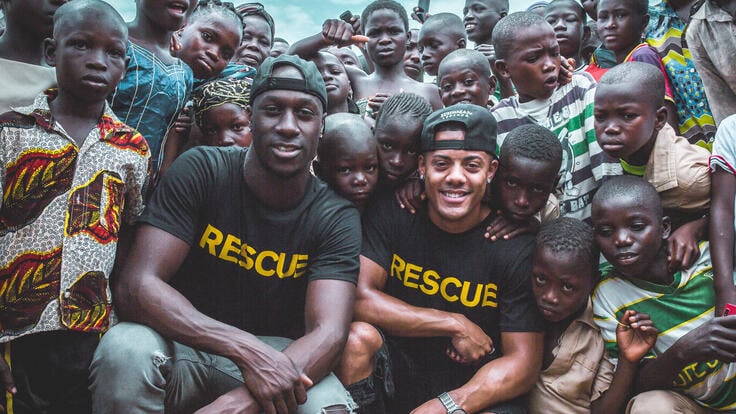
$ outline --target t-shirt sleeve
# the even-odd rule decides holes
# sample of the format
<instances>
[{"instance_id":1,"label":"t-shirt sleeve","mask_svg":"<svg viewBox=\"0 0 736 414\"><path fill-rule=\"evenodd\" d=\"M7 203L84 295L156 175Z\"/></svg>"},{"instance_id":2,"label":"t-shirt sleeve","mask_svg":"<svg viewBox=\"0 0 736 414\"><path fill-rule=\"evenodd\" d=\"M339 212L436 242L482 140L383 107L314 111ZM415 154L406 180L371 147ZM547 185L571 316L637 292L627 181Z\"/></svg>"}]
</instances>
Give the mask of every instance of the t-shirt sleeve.
<instances>
[{"instance_id":1,"label":"t-shirt sleeve","mask_svg":"<svg viewBox=\"0 0 736 414\"><path fill-rule=\"evenodd\" d=\"M658 53L652 47L642 47L633 53L629 61L637 61L651 64L660 69L664 77L665 83L665 99L674 103L674 97L670 81L666 70Z\"/></svg>"},{"instance_id":2,"label":"t-shirt sleeve","mask_svg":"<svg viewBox=\"0 0 736 414\"><path fill-rule=\"evenodd\" d=\"M325 215L317 250L314 259L310 259L307 275L310 281L324 279L342 280L357 284L359 268L359 257L361 242L361 230L359 213L355 208L346 206L338 209L334 214Z\"/></svg>"},{"instance_id":3,"label":"t-shirt sleeve","mask_svg":"<svg viewBox=\"0 0 736 414\"><path fill-rule=\"evenodd\" d=\"M721 122L716 133L713 147L713 151L709 161L711 172L715 172L718 167L731 174L736 175L736 115L732 115Z\"/></svg>"},{"instance_id":4,"label":"t-shirt sleeve","mask_svg":"<svg viewBox=\"0 0 736 414\"><path fill-rule=\"evenodd\" d=\"M506 277L498 292L501 316L500 325L500 332L526 332L533 331L538 332L543 330L543 322L538 310L532 293L530 280L532 265L533 237L518 238L500 253L502 258L505 253L514 258L504 269Z\"/></svg>"},{"instance_id":5,"label":"t-shirt sleeve","mask_svg":"<svg viewBox=\"0 0 736 414\"><path fill-rule=\"evenodd\" d=\"M390 245L392 224L390 220L396 216L396 212L390 211L392 207L390 197L385 197L375 203L367 208L364 214L363 240L361 254L382 267L388 272L391 259L391 254L392 250Z\"/></svg>"},{"instance_id":6,"label":"t-shirt sleeve","mask_svg":"<svg viewBox=\"0 0 736 414\"><path fill-rule=\"evenodd\" d=\"M193 241L199 218L199 208L205 202L206 189L212 186L213 166L208 165L205 151L200 148L195 148L178 157L160 181L139 221L161 229L167 232L191 245Z\"/></svg>"}]
</instances>

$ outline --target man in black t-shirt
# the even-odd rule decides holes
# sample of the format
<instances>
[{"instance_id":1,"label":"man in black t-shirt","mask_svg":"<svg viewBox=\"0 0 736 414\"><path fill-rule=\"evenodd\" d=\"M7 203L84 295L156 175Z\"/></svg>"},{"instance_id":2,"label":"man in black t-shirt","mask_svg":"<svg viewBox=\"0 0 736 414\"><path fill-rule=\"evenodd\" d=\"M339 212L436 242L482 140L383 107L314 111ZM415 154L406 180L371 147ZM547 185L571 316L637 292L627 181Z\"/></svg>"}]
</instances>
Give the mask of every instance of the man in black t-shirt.
<instances>
[{"instance_id":1,"label":"man in black t-shirt","mask_svg":"<svg viewBox=\"0 0 736 414\"><path fill-rule=\"evenodd\" d=\"M461 104L439 110L427 117L422 130L419 169L425 184L427 207L412 215L397 207L389 196L366 210L360 272L356 299L355 320L337 373L360 406L369 407L365 412L376 412L374 398L382 393L376 382L380 377L388 394L387 413L407 413L413 410L424 413L527 412L523 396L535 383L540 368L543 342L542 326L528 282L531 269L532 236L521 236L492 243L484 240L482 233L495 216L481 201L498 165L495 155L496 122L486 109L475 105Z\"/></svg>"},{"instance_id":2,"label":"man in black t-shirt","mask_svg":"<svg viewBox=\"0 0 736 414\"><path fill-rule=\"evenodd\" d=\"M102 339L90 369L95 413L133 412L220 413L236 408L239 413L284 413L351 412L354 403L331 371L344 347L352 314L361 236L359 215L351 203L336 196L326 185L310 174L309 167L315 155L327 102L324 81L314 64L286 55L265 60L254 80L251 91L253 140L251 149L199 147L181 156L164 175L143 216L132 252L113 288L116 308L124 322L112 328Z\"/></svg>"}]
</instances>

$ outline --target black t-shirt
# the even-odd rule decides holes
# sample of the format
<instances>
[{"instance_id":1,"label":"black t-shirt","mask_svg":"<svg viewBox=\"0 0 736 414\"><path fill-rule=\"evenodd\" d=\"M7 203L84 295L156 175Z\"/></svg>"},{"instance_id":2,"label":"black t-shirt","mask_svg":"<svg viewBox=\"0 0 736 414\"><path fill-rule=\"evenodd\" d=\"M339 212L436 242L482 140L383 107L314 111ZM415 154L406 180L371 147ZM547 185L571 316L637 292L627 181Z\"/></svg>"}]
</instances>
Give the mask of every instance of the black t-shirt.
<instances>
[{"instance_id":1,"label":"black t-shirt","mask_svg":"<svg viewBox=\"0 0 736 414\"><path fill-rule=\"evenodd\" d=\"M190 245L190 252L170 283L200 311L213 318L257 335L270 335L297 338L304 334L304 310L306 289L309 281L321 279L334 279L357 283L361 234L359 214L351 203L337 196L321 180L311 177L305 195L296 207L288 210L276 210L263 206L243 180L243 165L247 149L232 148L198 147L182 155L165 174L140 220L174 235Z\"/></svg>"},{"instance_id":2,"label":"black t-shirt","mask_svg":"<svg viewBox=\"0 0 736 414\"><path fill-rule=\"evenodd\" d=\"M542 320L535 305L530 285L531 261L534 238L528 235L492 242L482 237L493 216L489 215L481 224L461 234L450 234L435 226L428 217L426 206L413 216L398 206L391 194L377 201L365 213L362 255L382 266L388 274L385 292L413 306L436 309L462 314L482 328L492 339L497 350L496 357L501 353L501 332L526 332L543 330ZM406 338L390 338L392 340L430 372L467 371L465 376L468 380L477 368L454 363L444 354L450 338Z\"/></svg>"}]
</instances>

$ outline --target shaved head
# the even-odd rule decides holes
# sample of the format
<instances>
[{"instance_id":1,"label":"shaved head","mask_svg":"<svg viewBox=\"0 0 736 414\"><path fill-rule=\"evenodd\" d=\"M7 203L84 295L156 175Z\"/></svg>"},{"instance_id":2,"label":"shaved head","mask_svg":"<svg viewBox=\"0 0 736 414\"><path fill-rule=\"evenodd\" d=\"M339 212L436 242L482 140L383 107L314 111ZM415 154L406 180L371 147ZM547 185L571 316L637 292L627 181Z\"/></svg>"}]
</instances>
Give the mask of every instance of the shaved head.
<instances>
[{"instance_id":1,"label":"shaved head","mask_svg":"<svg viewBox=\"0 0 736 414\"><path fill-rule=\"evenodd\" d=\"M607 71L600 79L599 85L609 85L621 88L627 88L639 99L643 99L652 104L653 107L658 108L664 106L665 84L664 74L654 65L642 62L626 62L617 65Z\"/></svg>"},{"instance_id":2,"label":"shaved head","mask_svg":"<svg viewBox=\"0 0 736 414\"><path fill-rule=\"evenodd\" d=\"M100 0L75 0L66 3L57 9L54 15L54 26L53 37L57 38L61 36L71 28L78 28L83 27L85 21L102 21L109 27L114 27L122 32L127 39L128 31L127 26L121 16L111 5L104 1Z\"/></svg>"}]
</instances>

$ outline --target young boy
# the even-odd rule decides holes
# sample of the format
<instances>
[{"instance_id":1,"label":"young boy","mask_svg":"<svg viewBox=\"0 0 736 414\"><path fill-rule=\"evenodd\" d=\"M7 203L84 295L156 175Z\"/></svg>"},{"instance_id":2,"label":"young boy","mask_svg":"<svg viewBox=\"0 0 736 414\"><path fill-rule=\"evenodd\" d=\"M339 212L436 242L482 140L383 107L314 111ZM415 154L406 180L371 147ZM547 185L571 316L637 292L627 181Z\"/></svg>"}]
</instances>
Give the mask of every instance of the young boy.
<instances>
[{"instance_id":1,"label":"young boy","mask_svg":"<svg viewBox=\"0 0 736 414\"><path fill-rule=\"evenodd\" d=\"M207 83L196 90L192 98L195 122L202 132L203 140L202 144L212 146L234 146L246 147L250 145L251 140L250 115L250 85L246 80L226 79L219 79Z\"/></svg>"},{"instance_id":2,"label":"young boy","mask_svg":"<svg viewBox=\"0 0 736 414\"><path fill-rule=\"evenodd\" d=\"M628 309L620 320L623 325L632 325L632 330L617 328L616 343L620 346L622 357L614 378L614 366L604 357L604 342L594 322L590 294L599 278L598 266L599 252L595 245L592 227L578 220L563 217L544 224L537 235L533 259L531 284L538 308L546 321L545 340L542 371L529 396L529 412L534 413L590 413L602 408L614 413L620 412L626 402L629 391L630 382L640 359L650 350L658 333L647 316Z\"/></svg>"},{"instance_id":3,"label":"young boy","mask_svg":"<svg viewBox=\"0 0 736 414\"><path fill-rule=\"evenodd\" d=\"M619 322L627 310L633 309L648 314L659 333L654 347L648 352L633 381L637 395L629 402L628 413L673 412L710 413L714 410L730 411L736 404L736 390L732 379L736 374L734 351L736 347L736 316L714 317L715 298L711 262L707 242L701 243L701 256L694 265L681 271L668 270L667 242L670 230L669 218L664 217L659 195L652 185L638 177L624 176L610 179L599 190L593 199L592 217L596 241L603 255L612 265L594 291L592 299L595 320L606 343L606 357L612 364L621 363L620 349L615 340L617 330L622 329Z\"/></svg>"},{"instance_id":4,"label":"young boy","mask_svg":"<svg viewBox=\"0 0 736 414\"><path fill-rule=\"evenodd\" d=\"M553 0L546 8L544 16L545 20L553 27L560 49L560 53L563 57L575 59L576 65L575 71L583 71L587 66L587 62L581 56L581 51L583 46L590 36L590 30L586 23L586 13L582 6L575 0Z\"/></svg>"},{"instance_id":5,"label":"young boy","mask_svg":"<svg viewBox=\"0 0 736 414\"><path fill-rule=\"evenodd\" d=\"M273 57L277 57L288 52L289 46L289 42L284 39L280 37L273 38L273 43L269 52L269 56Z\"/></svg>"},{"instance_id":6,"label":"young boy","mask_svg":"<svg viewBox=\"0 0 736 414\"><path fill-rule=\"evenodd\" d=\"M466 48L467 38L462 21L457 15L450 13L439 13L432 16L423 24L419 33L418 42L418 49L421 56L422 65L425 72L432 76L437 76L438 68L444 57L453 51Z\"/></svg>"},{"instance_id":7,"label":"young boy","mask_svg":"<svg viewBox=\"0 0 736 414\"><path fill-rule=\"evenodd\" d=\"M424 72L422 67L420 54L418 50L418 43L419 29L415 28L409 29L409 36L404 57L404 73L409 77L419 82L423 82Z\"/></svg>"},{"instance_id":8,"label":"young boy","mask_svg":"<svg viewBox=\"0 0 736 414\"><path fill-rule=\"evenodd\" d=\"M460 103L469 103L480 106L488 106L489 100L496 100L490 95L495 88L496 80L493 76L487 59L479 52L468 49L459 49L448 54L440 63L437 75L440 95L445 106L449 106Z\"/></svg>"},{"instance_id":9,"label":"young boy","mask_svg":"<svg viewBox=\"0 0 736 414\"><path fill-rule=\"evenodd\" d=\"M710 203L709 151L704 148L690 143L666 123L668 110L664 104L664 76L655 66L640 62L627 62L616 66L603 75L597 88L595 98L595 118L594 123L597 141L603 150L614 159L619 159L625 173L642 177L653 185L660 194L665 211L672 221L674 229L669 244L672 266L688 268L697 258L697 241L707 238L708 219L707 214Z\"/></svg>"},{"instance_id":10,"label":"young boy","mask_svg":"<svg viewBox=\"0 0 736 414\"><path fill-rule=\"evenodd\" d=\"M590 215L590 204L592 196L605 178L621 174L620 165L604 153L596 142L592 119L595 84L587 73L574 73L571 82L562 86L558 85L560 62L559 46L553 29L544 19L532 13L523 12L512 14L500 21L494 30L494 46L497 52L496 69L501 76L514 82L517 88L518 95L503 100L491 110L498 122L498 149L502 144L507 134L516 127L527 124L538 124L550 130L557 136L563 147L563 160L561 174L560 214L586 220Z\"/></svg>"},{"instance_id":11,"label":"young boy","mask_svg":"<svg viewBox=\"0 0 736 414\"><path fill-rule=\"evenodd\" d=\"M336 193L352 202L362 214L378 183L378 167L377 144L370 128L359 115L344 113L331 114L325 118L325 129L318 145L317 159L313 163L315 173L331 187Z\"/></svg>"},{"instance_id":12,"label":"young boy","mask_svg":"<svg viewBox=\"0 0 736 414\"><path fill-rule=\"evenodd\" d=\"M126 68L127 28L118 13L107 3L97 0L76 0L60 7L54 17L53 39L44 41L44 52L47 63L55 67L59 89L40 94L32 105L0 115L0 253L0 342L4 343L4 358L0 360L0 374L6 391L4 405L10 411L12 406L23 412L46 412L51 406L55 412L83 413L91 410L88 386L88 368L101 333L106 331L113 322L109 280L116 258L117 247L124 249L127 240L124 224L130 224L140 214L150 155L147 143L141 135L118 120L104 100L123 77Z\"/></svg>"},{"instance_id":13,"label":"young boy","mask_svg":"<svg viewBox=\"0 0 736 414\"><path fill-rule=\"evenodd\" d=\"M56 84L56 76L53 68L43 66L42 45L43 40L51 36L53 28L52 17L55 11L64 2L47 0L42 1L2 0L0 6L4 15L6 26L0 38L0 97L0 114L9 111L12 106L30 104L40 92Z\"/></svg>"},{"instance_id":14,"label":"young boy","mask_svg":"<svg viewBox=\"0 0 736 414\"><path fill-rule=\"evenodd\" d=\"M502 213L492 221L488 229L488 237L494 241L500 238L509 239L519 234L536 231L540 224L559 217L559 205L554 193L560 177L559 173L562 160L562 148L556 136L546 128L533 124L518 127L509 133L500 150L499 168L493 181L491 205Z\"/></svg>"}]
</instances>

